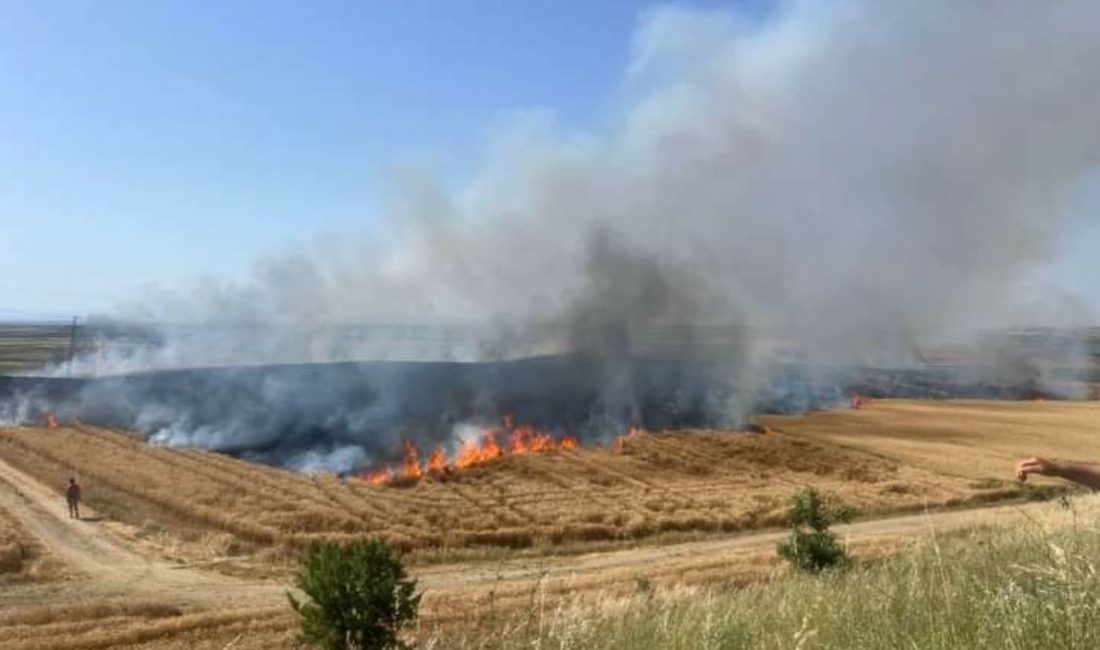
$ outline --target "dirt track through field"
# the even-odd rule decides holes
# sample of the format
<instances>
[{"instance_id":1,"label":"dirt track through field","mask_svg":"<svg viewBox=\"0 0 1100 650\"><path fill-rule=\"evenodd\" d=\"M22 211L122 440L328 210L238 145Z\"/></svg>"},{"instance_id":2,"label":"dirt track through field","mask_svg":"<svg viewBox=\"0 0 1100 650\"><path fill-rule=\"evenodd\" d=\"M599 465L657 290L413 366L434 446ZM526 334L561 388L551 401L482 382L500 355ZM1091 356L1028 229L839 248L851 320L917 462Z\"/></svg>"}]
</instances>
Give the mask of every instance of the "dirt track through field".
<instances>
[{"instance_id":1,"label":"dirt track through field","mask_svg":"<svg viewBox=\"0 0 1100 650\"><path fill-rule=\"evenodd\" d=\"M638 577L666 579L670 582L720 582L724 579L736 580L737 575L759 577L759 570L766 567L773 556L776 543L787 536L785 530L747 533L723 538L559 557L427 567L417 573L422 585L441 597L450 592L494 590L499 594L528 592L539 581L546 589L560 593L610 589L616 584L633 586ZM837 536L846 543L864 547L932 536L979 525L1033 525L1033 513L1043 505L1032 503L906 515L863 521L834 527Z\"/></svg>"},{"instance_id":2,"label":"dirt track through field","mask_svg":"<svg viewBox=\"0 0 1100 650\"><path fill-rule=\"evenodd\" d=\"M69 520L61 495L0 460L0 502L74 574L74 580L12 588L0 595L0 607L132 599L191 608L268 607L285 603L285 585L232 578L147 557L130 549L91 512L84 512L85 520ZM555 593L581 592L631 584L638 576L701 581L731 575L730 566L751 567L770 555L782 532L765 532L702 541L616 550L579 555L428 566L413 570L433 601L461 603L492 592L501 596L529 594L536 585ZM852 543L917 537L983 523L1008 524L1027 522L1031 505L1009 505L985 509L909 515L861 522L836 528L839 535Z\"/></svg>"},{"instance_id":3,"label":"dirt track through field","mask_svg":"<svg viewBox=\"0 0 1100 650\"><path fill-rule=\"evenodd\" d=\"M0 461L0 504L9 512L79 579L58 584L9 589L0 596L0 606L21 601L34 594L50 600L36 604L136 597L160 603L197 608L262 605L271 604L275 598L285 598L283 589L275 585L237 580L211 573L175 566L169 563L143 556L127 548L103 526L96 512L82 506L82 520L71 520L61 496L5 462Z\"/></svg>"}]
</instances>

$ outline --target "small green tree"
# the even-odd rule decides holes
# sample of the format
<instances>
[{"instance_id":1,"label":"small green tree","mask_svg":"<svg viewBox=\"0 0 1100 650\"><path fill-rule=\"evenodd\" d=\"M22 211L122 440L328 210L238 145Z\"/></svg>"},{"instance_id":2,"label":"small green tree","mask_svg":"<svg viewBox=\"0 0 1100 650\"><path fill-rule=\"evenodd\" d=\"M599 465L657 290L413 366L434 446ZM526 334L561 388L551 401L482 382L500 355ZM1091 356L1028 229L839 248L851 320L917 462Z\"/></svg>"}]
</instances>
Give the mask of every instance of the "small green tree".
<instances>
[{"instance_id":1,"label":"small green tree","mask_svg":"<svg viewBox=\"0 0 1100 650\"><path fill-rule=\"evenodd\" d=\"M401 629L416 618L421 597L416 591L416 580L407 578L400 556L381 538L361 539L344 546L327 540L311 548L302 558L296 585L309 599L302 603L289 594L292 607L299 614L302 632L305 639L327 650L384 650L403 649L409 647L398 638Z\"/></svg>"},{"instance_id":2,"label":"small green tree","mask_svg":"<svg viewBox=\"0 0 1100 650\"><path fill-rule=\"evenodd\" d=\"M776 546L778 554L800 570L815 573L828 568L845 566L850 558L829 530L830 524L851 520L852 509L842 506L826 504L822 496L815 488L808 487L793 497L788 514L788 524L792 530L790 537Z\"/></svg>"}]
</instances>

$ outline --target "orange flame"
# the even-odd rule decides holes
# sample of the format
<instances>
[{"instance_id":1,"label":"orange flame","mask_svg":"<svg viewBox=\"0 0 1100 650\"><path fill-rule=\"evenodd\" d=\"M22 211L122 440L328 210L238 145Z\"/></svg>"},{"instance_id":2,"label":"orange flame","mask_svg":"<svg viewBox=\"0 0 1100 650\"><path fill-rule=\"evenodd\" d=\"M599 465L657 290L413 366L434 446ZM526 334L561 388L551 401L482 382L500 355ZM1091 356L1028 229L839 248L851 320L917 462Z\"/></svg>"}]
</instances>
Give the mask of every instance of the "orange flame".
<instances>
[{"instance_id":1,"label":"orange flame","mask_svg":"<svg viewBox=\"0 0 1100 650\"><path fill-rule=\"evenodd\" d=\"M388 468L368 473L363 476L363 480L372 485L380 485L388 483L393 479L394 475L393 471Z\"/></svg>"},{"instance_id":2,"label":"orange flame","mask_svg":"<svg viewBox=\"0 0 1100 650\"><path fill-rule=\"evenodd\" d=\"M510 453L515 454L540 453L553 450L555 447L553 439L550 435L538 432L534 427L526 426L522 426L513 430L510 435Z\"/></svg>"},{"instance_id":3,"label":"orange flame","mask_svg":"<svg viewBox=\"0 0 1100 650\"><path fill-rule=\"evenodd\" d=\"M626 445L626 441L637 437L642 434L642 428L635 426L631 426L625 434L617 436L614 440L611 447L613 453L617 454L622 453Z\"/></svg>"},{"instance_id":4,"label":"orange flame","mask_svg":"<svg viewBox=\"0 0 1100 650\"><path fill-rule=\"evenodd\" d=\"M478 462L479 454L479 449L476 443L465 441L457 452L454 461L454 466L458 469L464 469Z\"/></svg>"},{"instance_id":5,"label":"orange flame","mask_svg":"<svg viewBox=\"0 0 1100 650\"><path fill-rule=\"evenodd\" d=\"M419 462L419 455L416 446L411 442L407 440L402 440L404 461L400 477L409 480L419 480L422 476L422 471Z\"/></svg>"},{"instance_id":6,"label":"orange flame","mask_svg":"<svg viewBox=\"0 0 1100 650\"><path fill-rule=\"evenodd\" d=\"M464 441L449 462L442 447L436 447L430 455L425 466L421 466L419 451L413 443L407 440L402 441L403 462L399 469L387 468L362 474L361 478L368 483L378 485L391 483L397 479L415 481L423 478L425 473L435 477L454 471L460 471L476 465L488 462L506 455L519 455L549 452L557 450L571 450L579 447L579 440L571 435L564 436L560 441L530 425L514 426L511 414L502 417L503 429L485 430L478 441ZM507 446L501 446L497 441L497 433L507 433L509 439Z\"/></svg>"},{"instance_id":7,"label":"orange flame","mask_svg":"<svg viewBox=\"0 0 1100 650\"><path fill-rule=\"evenodd\" d=\"M55 429L59 427L58 422L56 418L51 412L46 415L46 428L51 429Z\"/></svg>"},{"instance_id":8,"label":"orange flame","mask_svg":"<svg viewBox=\"0 0 1100 650\"><path fill-rule=\"evenodd\" d=\"M496 441L495 433L490 430L482 434L480 444L468 441L463 443L456 456L454 463L455 468L460 470L498 458L503 455L503 451Z\"/></svg>"},{"instance_id":9,"label":"orange flame","mask_svg":"<svg viewBox=\"0 0 1100 650\"><path fill-rule=\"evenodd\" d=\"M442 474L446 472L446 458L442 448L437 446L432 452L428 461L428 471L430 474L437 475Z\"/></svg>"},{"instance_id":10,"label":"orange flame","mask_svg":"<svg viewBox=\"0 0 1100 650\"><path fill-rule=\"evenodd\" d=\"M483 435L481 447L483 460L491 460L499 457L504 454L496 441L495 432L487 432Z\"/></svg>"}]
</instances>

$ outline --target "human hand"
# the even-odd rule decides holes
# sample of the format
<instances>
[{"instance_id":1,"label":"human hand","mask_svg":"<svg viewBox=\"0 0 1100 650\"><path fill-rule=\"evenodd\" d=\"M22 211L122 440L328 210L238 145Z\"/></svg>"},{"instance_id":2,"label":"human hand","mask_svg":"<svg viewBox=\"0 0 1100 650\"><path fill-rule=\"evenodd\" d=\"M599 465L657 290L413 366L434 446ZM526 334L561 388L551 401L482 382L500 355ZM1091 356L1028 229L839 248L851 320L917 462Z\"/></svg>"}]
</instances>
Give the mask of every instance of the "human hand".
<instances>
[{"instance_id":1,"label":"human hand","mask_svg":"<svg viewBox=\"0 0 1100 650\"><path fill-rule=\"evenodd\" d=\"M1059 472L1059 468L1056 462L1049 460L1035 457L1019 461L1016 468L1016 476L1018 481L1025 482L1029 474L1036 474L1048 476L1056 476Z\"/></svg>"}]
</instances>

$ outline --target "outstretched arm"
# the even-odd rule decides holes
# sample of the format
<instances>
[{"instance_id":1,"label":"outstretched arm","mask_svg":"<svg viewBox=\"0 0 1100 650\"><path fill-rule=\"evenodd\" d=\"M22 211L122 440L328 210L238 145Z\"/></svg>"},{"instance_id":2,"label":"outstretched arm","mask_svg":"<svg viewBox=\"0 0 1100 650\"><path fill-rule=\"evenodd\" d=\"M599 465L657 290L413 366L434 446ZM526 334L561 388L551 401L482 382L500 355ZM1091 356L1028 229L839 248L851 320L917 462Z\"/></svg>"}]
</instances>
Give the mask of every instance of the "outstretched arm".
<instances>
[{"instance_id":1,"label":"outstretched arm","mask_svg":"<svg viewBox=\"0 0 1100 650\"><path fill-rule=\"evenodd\" d=\"M1019 462L1017 466L1017 478L1021 481L1025 481L1030 474L1059 477L1087 487L1094 490L1100 490L1100 466L1088 463L1038 458L1030 458Z\"/></svg>"}]
</instances>

